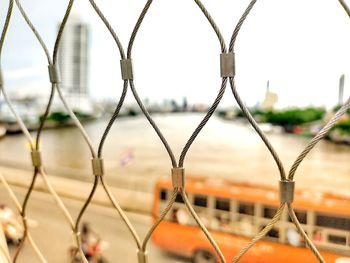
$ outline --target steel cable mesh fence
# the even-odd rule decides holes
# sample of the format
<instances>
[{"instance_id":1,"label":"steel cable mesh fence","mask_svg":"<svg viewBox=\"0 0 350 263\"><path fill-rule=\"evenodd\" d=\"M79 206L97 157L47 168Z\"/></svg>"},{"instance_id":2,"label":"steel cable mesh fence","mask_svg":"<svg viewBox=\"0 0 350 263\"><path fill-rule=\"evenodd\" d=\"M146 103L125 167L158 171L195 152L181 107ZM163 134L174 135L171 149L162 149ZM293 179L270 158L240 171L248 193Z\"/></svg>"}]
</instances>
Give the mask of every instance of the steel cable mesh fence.
<instances>
[{"instance_id":1,"label":"steel cable mesh fence","mask_svg":"<svg viewBox=\"0 0 350 263\"><path fill-rule=\"evenodd\" d=\"M210 14L200 0L194 0L214 31L220 43L221 53L220 57L222 82L218 93L213 103L204 117L192 134L185 145L177 161L169 144L147 110L139 96L134 83L132 60L132 50L137 34L148 11L154 0L147 1L135 25L128 43L126 52L115 31L94 0L89 0L91 6L104 24L115 42L120 54L120 62L123 84L122 92L116 105L115 110L102 135L96 150L84 128L70 107L62 93L60 81L60 75L57 65L57 56L63 32L74 4L74 0L69 0L66 11L59 29L51 57L49 50L38 32L23 8L19 0L15 0L17 6L26 22L33 32L41 46L47 59L51 86L51 90L44 116L41 121L35 140L34 141L27 128L15 110L7 95L1 69L2 51L14 6L14 0L9 1L8 10L0 41L0 91L4 98L6 103L15 117L30 146L33 168L33 174L30 186L21 205L3 176L0 173L0 180L14 202L22 218L24 229L24 237L12 260L3 247L0 251L8 261L16 263L27 239L42 263L47 261L32 238L27 223L27 206L34 188L37 177L41 176L49 192L53 197L65 217L73 232L76 245L76 252L84 262L88 262L82 251L79 229L81 220L93 197L100 182L112 205L125 224L136 244L138 261L140 263L148 262L147 244L154 231L163 220L174 204L177 194L181 195L188 210L213 247L217 254L217 259L226 263L226 259L215 241L193 208L186 194L185 181L186 181L184 164L187 152L215 111L224 95L227 84L229 82L234 98L250 123L262 140L271 154L279 170L280 176L280 205L275 215L262 231L249 242L234 258L232 262L238 262L245 253L258 241L268 233L279 220L285 208L287 208L290 218L305 241L319 262L326 262L303 229L293 209L294 190L295 186L294 177L298 167L307 155L335 124L339 119L350 107L350 99L342 106L324 127L307 145L297 158L287 175L284 166L277 153L258 125L239 95L235 83L235 43L241 27L257 1L251 1L238 22L233 32L228 50L219 28ZM129 87L142 112L160 139L169 156L172 165L171 172L173 187L173 193L166 207L149 230L143 240L139 236L123 210L111 192L104 177L103 154L103 147L109 132L117 118L122 107ZM62 201L53 188L45 171L41 157L40 146L40 140L43 128L50 111L55 92L57 92L61 101L90 149L94 179L93 185L88 197L80 211L76 220L74 221ZM344 0L338 0L349 16L350 11Z\"/></svg>"}]
</instances>

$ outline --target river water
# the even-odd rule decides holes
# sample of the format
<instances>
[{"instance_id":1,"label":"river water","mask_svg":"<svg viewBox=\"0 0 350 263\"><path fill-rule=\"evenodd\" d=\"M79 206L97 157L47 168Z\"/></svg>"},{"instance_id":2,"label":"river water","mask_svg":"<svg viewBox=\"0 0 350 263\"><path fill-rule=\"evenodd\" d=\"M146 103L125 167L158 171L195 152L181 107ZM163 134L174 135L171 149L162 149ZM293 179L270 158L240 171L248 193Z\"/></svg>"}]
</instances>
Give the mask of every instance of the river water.
<instances>
[{"instance_id":1,"label":"river water","mask_svg":"<svg viewBox=\"0 0 350 263\"><path fill-rule=\"evenodd\" d=\"M186 156L185 165L187 175L212 177L277 186L279 178L278 169L268 151L260 139L247 123L239 121L227 121L213 117L202 131ZM111 185L144 191L152 191L154 183L159 177L170 176L171 163L166 151L159 139L144 117L138 117L118 119L110 133L103 151L107 176L108 180ZM301 188L348 193L350 188L350 147L345 145L337 145L327 141L322 141L308 156L299 168L296 174L297 186ZM41 144L44 157L45 166L50 174L69 177L82 180L92 180L90 154L89 149L75 127L44 131ZM172 148L177 159L188 138L203 117L203 114L166 114L153 117ZM0 143L0 164L17 167L30 168L30 161L27 144L22 135L6 136ZM286 169L290 167L309 139L289 134L271 133L268 137L283 161ZM87 131L96 147L107 122L107 118L85 124Z\"/></svg>"}]
</instances>

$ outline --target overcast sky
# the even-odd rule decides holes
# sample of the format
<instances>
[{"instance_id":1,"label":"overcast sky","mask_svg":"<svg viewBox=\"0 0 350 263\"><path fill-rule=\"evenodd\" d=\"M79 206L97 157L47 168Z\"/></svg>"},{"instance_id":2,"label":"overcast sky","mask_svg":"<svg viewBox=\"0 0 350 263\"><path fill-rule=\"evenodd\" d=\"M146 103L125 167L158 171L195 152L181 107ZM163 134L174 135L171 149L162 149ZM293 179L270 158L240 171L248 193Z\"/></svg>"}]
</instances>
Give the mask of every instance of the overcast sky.
<instances>
[{"instance_id":1,"label":"overcast sky","mask_svg":"<svg viewBox=\"0 0 350 263\"><path fill-rule=\"evenodd\" d=\"M350 21L337 0L259 0L239 33L236 45L237 75L237 87L243 98L251 106L262 100L265 92L267 80L270 80L270 89L278 93L280 106L333 105L337 102L339 78L341 74L346 74L345 95L350 96ZM141 97L156 100L167 98L180 99L186 95L190 103L211 103L220 89L219 64L220 46L215 34L204 16L193 0L167 0L165 1L154 1L137 37L133 52L135 72L135 84ZM50 88L48 81L46 59L36 40L17 10L14 14L10 30L5 44L2 64L8 89L12 91L31 93L47 93ZM89 83L90 93L96 98L118 98L121 91L122 85L119 66L119 53L112 39L91 7L88 0L77 0L73 11L78 14L89 24L91 33ZM52 51L57 25L62 18L68 1L48 0L23 0L23 5ZM96 0L115 29L126 49L131 31L146 0L122 0L116 1ZM235 25L249 2L245 0L202 0L216 21L228 43ZM222 105L235 105L232 94L228 88ZM7 8L7 1L0 1L1 24ZM132 97L128 96L128 101L132 101Z\"/></svg>"}]
</instances>

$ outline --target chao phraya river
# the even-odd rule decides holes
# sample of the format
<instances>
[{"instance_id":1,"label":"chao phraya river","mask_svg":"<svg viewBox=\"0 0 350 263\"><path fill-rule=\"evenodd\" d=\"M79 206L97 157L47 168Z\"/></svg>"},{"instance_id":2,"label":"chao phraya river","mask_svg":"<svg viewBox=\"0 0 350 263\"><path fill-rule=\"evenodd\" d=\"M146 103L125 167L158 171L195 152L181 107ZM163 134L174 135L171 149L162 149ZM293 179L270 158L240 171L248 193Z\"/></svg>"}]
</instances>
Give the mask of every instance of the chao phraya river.
<instances>
[{"instance_id":1,"label":"chao phraya river","mask_svg":"<svg viewBox=\"0 0 350 263\"><path fill-rule=\"evenodd\" d=\"M279 178L278 170L270 154L260 139L247 123L239 121L226 121L213 117L192 146L186 158L185 165L187 175L226 178L242 182L249 182L268 185L277 187ZM155 179L170 175L171 163L166 151L156 134L143 116L129 118L122 118L117 120L106 141L103 153L108 180L111 185L143 191L152 191ZM323 141L315 148L301 165L295 177L299 188L330 191L340 193L349 194L350 184L350 146L342 145L337 145L327 141ZM49 173L87 181L92 180L90 155L89 150L76 128L63 128L55 130L45 130L43 134L42 147L45 165ZM155 120L169 142L177 158L190 135L203 116L202 114L166 114L155 116ZM0 142L0 164L17 167L30 168L30 160L28 152L28 147L22 135L8 136ZM290 167L309 139L287 134L271 133L268 137L283 161L286 169ZM86 129L96 146L107 122L105 118L85 125Z\"/></svg>"}]
</instances>

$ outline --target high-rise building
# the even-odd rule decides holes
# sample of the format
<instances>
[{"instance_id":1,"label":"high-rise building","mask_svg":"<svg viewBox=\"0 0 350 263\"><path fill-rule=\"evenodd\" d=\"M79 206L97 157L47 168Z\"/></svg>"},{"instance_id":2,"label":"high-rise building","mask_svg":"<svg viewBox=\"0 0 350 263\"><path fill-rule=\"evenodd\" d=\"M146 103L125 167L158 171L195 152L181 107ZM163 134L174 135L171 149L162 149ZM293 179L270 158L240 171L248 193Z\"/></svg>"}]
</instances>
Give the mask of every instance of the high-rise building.
<instances>
[{"instance_id":1,"label":"high-rise building","mask_svg":"<svg viewBox=\"0 0 350 263\"><path fill-rule=\"evenodd\" d=\"M77 15L70 17L64 31L59 51L59 63L62 81L62 88L67 95L77 96L88 95L88 70L89 58L88 54L89 38L89 29L87 24L83 22Z\"/></svg>"}]
</instances>

